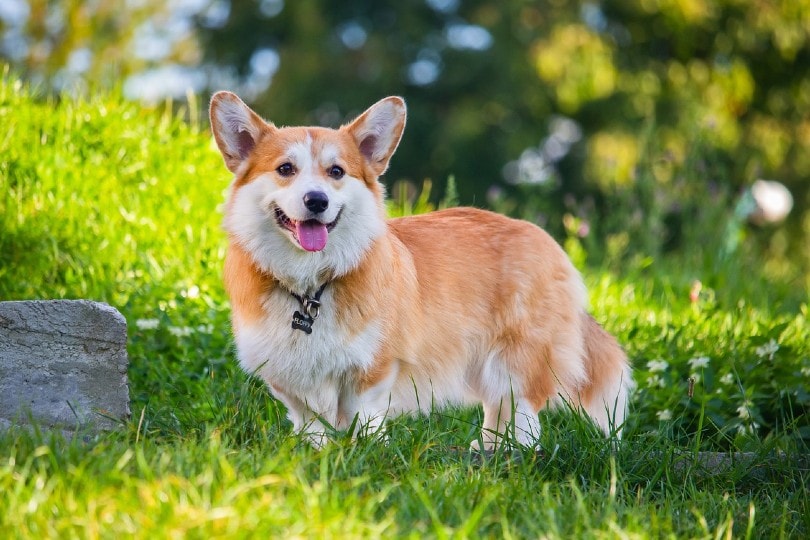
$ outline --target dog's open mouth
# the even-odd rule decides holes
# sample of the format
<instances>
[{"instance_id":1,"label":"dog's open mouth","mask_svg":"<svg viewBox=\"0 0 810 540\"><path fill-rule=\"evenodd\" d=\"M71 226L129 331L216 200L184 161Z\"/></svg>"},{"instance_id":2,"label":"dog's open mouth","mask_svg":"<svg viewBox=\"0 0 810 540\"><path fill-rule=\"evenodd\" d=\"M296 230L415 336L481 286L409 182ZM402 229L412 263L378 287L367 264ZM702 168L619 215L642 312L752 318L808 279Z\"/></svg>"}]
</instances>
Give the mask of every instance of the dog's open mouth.
<instances>
[{"instance_id":1,"label":"dog's open mouth","mask_svg":"<svg viewBox=\"0 0 810 540\"><path fill-rule=\"evenodd\" d=\"M342 208L338 213L334 221L330 223L323 223L316 219L312 219L300 221L293 220L284 213L279 206L274 205L273 210L278 225L282 228L290 231L302 248L308 251L313 252L321 251L325 247L328 237L328 233L334 229L342 213Z\"/></svg>"}]
</instances>

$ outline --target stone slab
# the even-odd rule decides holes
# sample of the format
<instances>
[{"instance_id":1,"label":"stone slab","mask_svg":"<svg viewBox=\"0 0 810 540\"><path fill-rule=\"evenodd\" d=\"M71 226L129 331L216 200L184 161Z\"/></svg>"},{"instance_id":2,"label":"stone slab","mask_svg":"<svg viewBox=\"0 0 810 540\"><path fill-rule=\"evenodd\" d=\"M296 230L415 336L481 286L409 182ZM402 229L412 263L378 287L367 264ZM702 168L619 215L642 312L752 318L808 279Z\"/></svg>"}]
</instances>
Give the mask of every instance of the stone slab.
<instances>
[{"instance_id":1,"label":"stone slab","mask_svg":"<svg viewBox=\"0 0 810 540\"><path fill-rule=\"evenodd\" d=\"M117 310L106 304L84 300L0 301L0 426L35 424L42 427L69 431L114 429L130 416L126 344L126 320Z\"/></svg>"}]
</instances>

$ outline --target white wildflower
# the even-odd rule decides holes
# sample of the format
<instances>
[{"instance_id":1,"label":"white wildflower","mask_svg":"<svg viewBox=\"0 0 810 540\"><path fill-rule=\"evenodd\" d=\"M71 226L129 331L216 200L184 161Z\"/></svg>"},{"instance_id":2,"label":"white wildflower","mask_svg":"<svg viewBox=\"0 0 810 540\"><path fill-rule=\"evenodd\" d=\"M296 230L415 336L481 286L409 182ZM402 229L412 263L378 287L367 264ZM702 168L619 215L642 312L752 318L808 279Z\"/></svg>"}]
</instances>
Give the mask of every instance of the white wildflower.
<instances>
[{"instance_id":1,"label":"white wildflower","mask_svg":"<svg viewBox=\"0 0 810 540\"><path fill-rule=\"evenodd\" d=\"M725 385L729 385L733 384L735 380L734 375L730 372L724 375L720 378L720 382Z\"/></svg>"},{"instance_id":2,"label":"white wildflower","mask_svg":"<svg viewBox=\"0 0 810 540\"><path fill-rule=\"evenodd\" d=\"M801 373L803 376L810 377L810 366L806 366L801 368Z\"/></svg>"},{"instance_id":3,"label":"white wildflower","mask_svg":"<svg viewBox=\"0 0 810 540\"><path fill-rule=\"evenodd\" d=\"M170 326L168 330L173 335L176 337L189 337L192 333L193 329L187 326L182 327Z\"/></svg>"},{"instance_id":4,"label":"white wildflower","mask_svg":"<svg viewBox=\"0 0 810 540\"><path fill-rule=\"evenodd\" d=\"M667 421L672 419L672 412L668 409L663 409L665 410L657 411L656 415L659 421Z\"/></svg>"},{"instance_id":5,"label":"white wildflower","mask_svg":"<svg viewBox=\"0 0 810 540\"><path fill-rule=\"evenodd\" d=\"M745 420L750 418L750 409L753 404L751 401L747 400L736 409L738 414L739 418Z\"/></svg>"},{"instance_id":6,"label":"white wildflower","mask_svg":"<svg viewBox=\"0 0 810 540\"><path fill-rule=\"evenodd\" d=\"M693 370L701 369L707 366L710 362L710 358L705 356L693 358L688 361L688 363Z\"/></svg>"},{"instance_id":7,"label":"white wildflower","mask_svg":"<svg viewBox=\"0 0 810 540\"><path fill-rule=\"evenodd\" d=\"M748 426L742 424L738 426L737 427L737 432L741 434L753 434L753 426L748 425Z\"/></svg>"},{"instance_id":8,"label":"white wildflower","mask_svg":"<svg viewBox=\"0 0 810 540\"><path fill-rule=\"evenodd\" d=\"M148 319L138 319L135 321L136 327L140 330L153 330L159 327L159 320L154 318L150 318Z\"/></svg>"},{"instance_id":9,"label":"white wildflower","mask_svg":"<svg viewBox=\"0 0 810 540\"><path fill-rule=\"evenodd\" d=\"M654 360L648 361L646 365L648 370L651 372L661 372L666 371L669 365L665 360L661 359Z\"/></svg>"},{"instance_id":10,"label":"white wildflower","mask_svg":"<svg viewBox=\"0 0 810 540\"><path fill-rule=\"evenodd\" d=\"M774 354L779 350L779 346L777 342L772 338L769 342L755 349L756 354L761 358L767 357L769 360L773 360Z\"/></svg>"},{"instance_id":11,"label":"white wildflower","mask_svg":"<svg viewBox=\"0 0 810 540\"><path fill-rule=\"evenodd\" d=\"M665 388L666 384L663 378L657 375L654 375L647 378L647 386L651 388L659 387L660 388Z\"/></svg>"},{"instance_id":12,"label":"white wildflower","mask_svg":"<svg viewBox=\"0 0 810 540\"><path fill-rule=\"evenodd\" d=\"M198 298L200 294L200 290L198 286L197 285L193 285L181 294L183 295L183 296L190 299L194 299Z\"/></svg>"}]
</instances>

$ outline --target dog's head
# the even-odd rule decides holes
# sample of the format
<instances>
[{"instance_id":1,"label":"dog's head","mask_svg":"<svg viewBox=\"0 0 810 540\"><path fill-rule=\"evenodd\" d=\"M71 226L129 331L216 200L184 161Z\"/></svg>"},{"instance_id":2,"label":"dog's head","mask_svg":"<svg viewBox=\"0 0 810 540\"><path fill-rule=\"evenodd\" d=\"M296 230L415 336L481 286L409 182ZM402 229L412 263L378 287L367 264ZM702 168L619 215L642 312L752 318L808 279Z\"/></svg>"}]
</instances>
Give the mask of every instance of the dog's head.
<instances>
[{"instance_id":1,"label":"dog's head","mask_svg":"<svg viewBox=\"0 0 810 540\"><path fill-rule=\"evenodd\" d=\"M377 179L386 169L402 135L406 117L406 108L402 98L390 97L379 101L352 122L337 129L314 127L277 127L263 120L233 93L219 92L212 97L210 112L212 130L227 167L235 176L226 210L225 228L253 257L263 270L301 282L308 280L307 274L329 272L339 276L358 264L363 253L384 230L384 191Z\"/></svg>"}]
</instances>

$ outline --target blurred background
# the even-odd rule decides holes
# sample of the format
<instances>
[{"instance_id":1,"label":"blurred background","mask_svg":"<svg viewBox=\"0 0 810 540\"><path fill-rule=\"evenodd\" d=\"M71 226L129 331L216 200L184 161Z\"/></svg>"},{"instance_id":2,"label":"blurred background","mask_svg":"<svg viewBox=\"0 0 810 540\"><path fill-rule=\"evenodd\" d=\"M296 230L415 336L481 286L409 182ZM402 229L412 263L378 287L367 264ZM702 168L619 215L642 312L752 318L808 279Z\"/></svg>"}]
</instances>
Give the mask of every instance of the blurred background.
<instances>
[{"instance_id":1,"label":"blurred background","mask_svg":"<svg viewBox=\"0 0 810 540\"><path fill-rule=\"evenodd\" d=\"M201 118L211 92L225 88L237 92L262 115L278 124L317 124L337 127L385 95L403 95L409 104L408 128L385 179L396 204L455 202L489 208L531 220L582 247L589 262L620 263L630 257L653 258L685 250L704 262L745 250L766 273L807 287L810 259L810 0L614 0L596 1L460 0L330 1L322 0L1 0L0 5L0 61L45 95L80 95L111 89L148 106L170 103L194 118Z\"/></svg>"}]
</instances>

